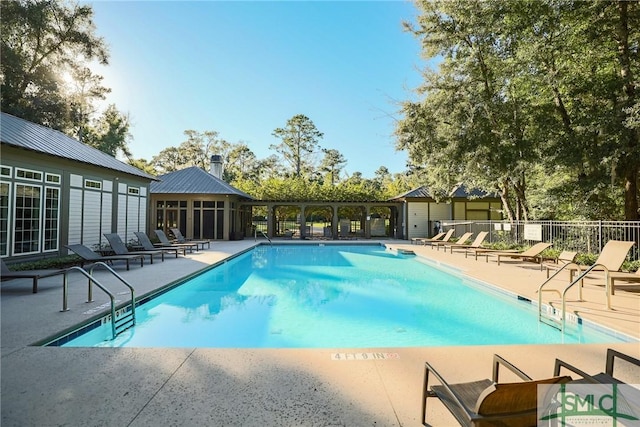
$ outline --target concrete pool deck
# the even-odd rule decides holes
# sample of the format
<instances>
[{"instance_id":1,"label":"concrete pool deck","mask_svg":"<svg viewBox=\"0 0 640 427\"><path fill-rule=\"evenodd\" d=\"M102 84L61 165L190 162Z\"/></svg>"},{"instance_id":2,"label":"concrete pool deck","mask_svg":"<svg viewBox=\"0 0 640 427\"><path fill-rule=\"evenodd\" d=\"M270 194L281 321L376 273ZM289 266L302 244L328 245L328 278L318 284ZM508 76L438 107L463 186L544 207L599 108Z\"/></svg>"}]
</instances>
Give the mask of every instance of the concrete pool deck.
<instances>
[{"instance_id":1,"label":"concrete pool deck","mask_svg":"<svg viewBox=\"0 0 640 427\"><path fill-rule=\"evenodd\" d=\"M606 348L614 348L640 359L640 347L637 343L605 344L540 345L367 349L282 349L120 348L77 348L37 347L33 344L108 311L108 297L94 288L94 302L86 303L86 279L77 273L71 273L69 283L69 311L62 312L61 276L41 279L38 294L31 294L30 280L3 281L1 295L1 426L108 426L115 425L148 426L166 425L189 426L419 426L424 362L428 361L452 382L490 378L493 353L500 354L534 378L551 377L555 359L560 358L591 373L604 371ZM535 300L537 288L547 275L532 263L507 261L498 266L494 260L487 262L401 241L384 241L391 248L412 250L420 255L461 270L467 275ZM213 243L210 249L148 265L116 269L142 295L255 245L254 239L241 241ZM570 301L567 309L586 319L634 337L640 337L640 287L621 285L612 298L613 311L604 309L604 288L590 278L584 289L585 302ZM439 402L431 398L427 412L429 424L435 426L457 425L455 421ZM640 384L640 371L622 363L616 366L616 375L630 384ZM353 356L357 353L386 353L388 358L364 360L333 360L332 355L339 352ZM101 270L95 273L98 279L118 292L118 298L127 299L125 289ZM543 299L557 303L557 296L549 292Z\"/></svg>"}]
</instances>

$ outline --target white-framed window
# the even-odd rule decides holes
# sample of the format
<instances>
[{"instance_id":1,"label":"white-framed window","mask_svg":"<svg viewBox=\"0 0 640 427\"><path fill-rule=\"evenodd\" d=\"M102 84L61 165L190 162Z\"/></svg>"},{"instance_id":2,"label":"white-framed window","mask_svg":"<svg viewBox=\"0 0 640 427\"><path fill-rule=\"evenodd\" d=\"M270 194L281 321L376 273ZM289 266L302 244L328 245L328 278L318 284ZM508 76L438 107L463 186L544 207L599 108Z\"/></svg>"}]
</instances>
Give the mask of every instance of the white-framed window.
<instances>
[{"instance_id":1,"label":"white-framed window","mask_svg":"<svg viewBox=\"0 0 640 427\"><path fill-rule=\"evenodd\" d=\"M139 195L140 193L140 189L137 187L129 187L128 190L128 194L133 195Z\"/></svg>"},{"instance_id":2,"label":"white-framed window","mask_svg":"<svg viewBox=\"0 0 640 427\"><path fill-rule=\"evenodd\" d=\"M58 184L58 186L61 182L61 175L56 174L46 173L45 176L45 182L51 184Z\"/></svg>"},{"instance_id":3,"label":"white-framed window","mask_svg":"<svg viewBox=\"0 0 640 427\"><path fill-rule=\"evenodd\" d=\"M45 187L44 219L43 220L43 251L57 251L59 243L60 223L60 189L55 187Z\"/></svg>"},{"instance_id":4,"label":"white-framed window","mask_svg":"<svg viewBox=\"0 0 640 427\"><path fill-rule=\"evenodd\" d=\"M102 182L100 181L85 179L84 183L84 187L88 189L93 189L98 190L102 189Z\"/></svg>"},{"instance_id":5,"label":"white-framed window","mask_svg":"<svg viewBox=\"0 0 640 427\"><path fill-rule=\"evenodd\" d=\"M42 186L19 183L16 183L14 189L15 199L14 214L13 254L25 254L36 253L40 251L41 211Z\"/></svg>"},{"instance_id":6,"label":"white-framed window","mask_svg":"<svg viewBox=\"0 0 640 427\"><path fill-rule=\"evenodd\" d=\"M1 167L0 165L0 176L7 177L9 177L9 179L12 175L12 169L10 166L6 166L2 165Z\"/></svg>"},{"instance_id":7,"label":"white-framed window","mask_svg":"<svg viewBox=\"0 0 640 427\"><path fill-rule=\"evenodd\" d=\"M43 178L43 173L39 171L32 170L20 168L16 168L16 178L25 180L42 182Z\"/></svg>"},{"instance_id":8,"label":"white-framed window","mask_svg":"<svg viewBox=\"0 0 640 427\"><path fill-rule=\"evenodd\" d=\"M10 182L0 182L0 256L5 257L9 255L10 241L11 237L9 233L10 213L11 187Z\"/></svg>"}]
</instances>

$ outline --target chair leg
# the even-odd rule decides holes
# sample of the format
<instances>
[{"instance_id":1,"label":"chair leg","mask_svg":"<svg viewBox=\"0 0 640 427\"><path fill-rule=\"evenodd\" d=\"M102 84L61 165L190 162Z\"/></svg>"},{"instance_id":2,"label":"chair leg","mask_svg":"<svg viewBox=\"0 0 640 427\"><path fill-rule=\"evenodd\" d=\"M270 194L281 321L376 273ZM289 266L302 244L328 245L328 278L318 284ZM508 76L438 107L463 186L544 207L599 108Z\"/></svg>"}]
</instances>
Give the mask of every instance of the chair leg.
<instances>
[{"instance_id":1,"label":"chair leg","mask_svg":"<svg viewBox=\"0 0 640 427\"><path fill-rule=\"evenodd\" d=\"M37 293L38 277L33 277L32 293Z\"/></svg>"}]
</instances>

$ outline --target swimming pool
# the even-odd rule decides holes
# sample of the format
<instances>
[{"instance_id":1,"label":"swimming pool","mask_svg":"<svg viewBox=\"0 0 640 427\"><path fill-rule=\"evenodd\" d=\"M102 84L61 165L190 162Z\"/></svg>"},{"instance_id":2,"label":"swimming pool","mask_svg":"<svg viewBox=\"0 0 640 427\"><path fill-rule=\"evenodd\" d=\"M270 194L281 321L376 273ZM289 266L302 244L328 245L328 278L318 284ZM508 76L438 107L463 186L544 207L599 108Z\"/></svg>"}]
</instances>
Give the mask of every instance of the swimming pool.
<instances>
[{"instance_id":1,"label":"swimming pool","mask_svg":"<svg viewBox=\"0 0 640 427\"><path fill-rule=\"evenodd\" d=\"M446 271L418 257L399 254L379 245L287 245L259 246L197 276L141 305L136 311L137 325L112 340L108 322L62 345L73 347L201 347L224 348L354 348L385 347L616 342L621 339L581 324L571 325L565 333L537 321L537 308L528 301L465 278L454 271Z\"/></svg>"}]
</instances>

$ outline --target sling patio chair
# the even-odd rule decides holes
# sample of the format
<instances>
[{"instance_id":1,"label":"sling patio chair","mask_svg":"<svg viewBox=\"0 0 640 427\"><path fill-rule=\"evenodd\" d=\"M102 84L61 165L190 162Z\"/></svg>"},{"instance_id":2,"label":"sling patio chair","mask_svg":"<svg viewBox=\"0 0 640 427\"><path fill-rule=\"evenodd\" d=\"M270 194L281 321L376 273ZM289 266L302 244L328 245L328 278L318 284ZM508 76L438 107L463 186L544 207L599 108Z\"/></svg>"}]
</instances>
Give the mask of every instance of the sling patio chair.
<instances>
[{"instance_id":1,"label":"sling patio chair","mask_svg":"<svg viewBox=\"0 0 640 427\"><path fill-rule=\"evenodd\" d=\"M478 234L471 244L467 244L456 242L445 245L445 253L447 248L449 248L451 253L457 249L463 249L465 252L465 259L470 249L474 249L481 248L484 241L489 233L485 231L483 231L478 233Z\"/></svg>"},{"instance_id":2,"label":"sling patio chair","mask_svg":"<svg viewBox=\"0 0 640 427\"><path fill-rule=\"evenodd\" d=\"M501 258L507 258L523 260L532 260L537 263L541 263L542 261L541 253L546 249L552 246L552 243L540 242L532 246L528 249L524 251L520 252L498 251L490 251L480 254L486 257L486 262L488 262L489 256L496 256L498 265L500 265Z\"/></svg>"},{"instance_id":3,"label":"sling patio chair","mask_svg":"<svg viewBox=\"0 0 640 427\"><path fill-rule=\"evenodd\" d=\"M143 232L134 232L134 233L138 239L139 244L142 246L145 251L152 251L161 250L167 253L175 253L177 259L180 251L184 255L186 255L186 248L183 246L165 246L161 248L156 248L151 241L147 235Z\"/></svg>"},{"instance_id":4,"label":"sling patio chair","mask_svg":"<svg viewBox=\"0 0 640 427\"><path fill-rule=\"evenodd\" d=\"M432 249L433 249L434 245L439 251L440 246L444 247L446 253L446 246L449 245L458 243L463 244L469 240L473 234L472 232L465 232L456 242L444 241L436 241L431 243Z\"/></svg>"},{"instance_id":5,"label":"sling patio chair","mask_svg":"<svg viewBox=\"0 0 640 427\"><path fill-rule=\"evenodd\" d=\"M125 244L117 233L105 233L103 234L108 241L113 251L118 255L129 255L136 254L144 256L145 255L149 255L150 259L150 263L153 264L153 255L160 255L163 262L164 260L164 252L160 249L155 249L150 251L146 250L136 251L129 251Z\"/></svg>"},{"instance_id":6,"label":"sling patio chair","mask_svg":"<svg viewBox=\"0 0 640 427\"><path fill-rule=\"evenodd\" d=\"M154 231L154 232L161 243L157 246L161 248L166 246L171 247L183 247L191 252L198 250L198 244L189 242L183 243L172 242L167 236L163 230L158 229Z\"/></svg>"},{"instance_id":7,"label":"sling patio chair","mask_svg":"<svg viewBox=\"0 0 640 427\"><path fill-rule=\"evenodd\" d=\"M446 233L442 232L440 232L431 238L421 237L417 237L411 238L411 243L414 244L420 243L423 240L428 240L433 241L441 239Z\"/></svg>"},{"instance_id":8,"label":"sling patio chair","mask_svg":"<svg viewBox=\"0 0 640 427\"><path fill-rule=\"evenodd\" d=\"M126 255L115 255L103 256L95 252L86 246L81 244L64 245L64 246L82 258L81 265L83 267L85 263L103 262L110 263L113 261L121 260L126 262L126 269L130 270L130 261L139 260L141 267L144 265L144 256L140 254L138 255L134 254Z\"/></svg>"},{"instance_id":9,"label":"sling patio chair","mask_svg":"<svg viewBox=\"0 0 640 427\"><path fill-rule=\"evenodd\" d=\"M14 271L10 270L3 260L1 260L1 279L4 280L24 278L28 278L32 279L32 293L38 293L38 279L59 275L62 275L66 273L66 269L44 269L34 270Z\"/></svg>"},{"instance_id":10,"label":"sling patio chair","mask_svg":"<svg viewBox=\"0 0 640 427\"><path fill-rule=\"evenodd\" d=\"M209 240L204 240L186 239L178 228L170 228L171 231L176 239L178 243L191 243L201 245L201 249L204 250L204 244L207 244L207 248L210 248L211 241Z\"/></svg>"},{"instance_id":11,"label":"sling patio chair","mask_svg":"<svg viewBox=\"0 0 640 427\"><path fill-rule=\"evenodd\" d=\"M440 238L436 239L434 235L434 238L423 238L418 240L417 243L419 243L423 245L431 244L435 242L448 242L451 238L453 235L455 231L456 230L452 228L445 233L445 235Z\"/></svg>"},{"instance_id":12,"label":"sling patio chair","mask_svg":"<svg viewBox=\"0 0 640 427\"><path fill-rule=\"evenodd\" d=\"M538 396L538 385L566 384L573 379L569 376L556 376L538 380L534 380L522 371L500 356L495 354L493 358L493 375L491 379L484 379L470 382L450 384L426 361L422 396L422 423L428 426L426 418L428 398L437 397L462 426L537 426ZM499 383L499 368L502 365L524 381L521 382ZM434 376L440 384L429 386L430 374Z\"/></svg>"},{"instance_id":13,"label":"sling patio chair","mask_svg":"<svg viewBox=\"0 0 640 427\"><path fill-rule=\"evenodd\" d=\"M558 270L564 268L568 264L573 263L577 255L577 251L568 251L564 250L556 257L548 261L551 262L543 262L540 264L541 270L546 269L547 280L550 276L550 270ZM571 280L573 277L573 272L576 270L570 270Z\"/></svg>"},{"instance_id":14,"label":"sling patio chair","mask_svg":"<svg viewBox=\"0 0 640 427\"><path fill-rule=\"evenodd\" d=\"M600 254L593 265L586 269L592 268L590 272L604 273L604 278L605 286L609 289L610 295L615 295L614 283L615 279L622 278L622 276L632 276L629 274L623 274L620 270L631 248L635 243L632 241L623 241L609 240L603 248Z\"/></svg>"}]
</instances>

